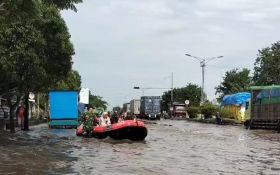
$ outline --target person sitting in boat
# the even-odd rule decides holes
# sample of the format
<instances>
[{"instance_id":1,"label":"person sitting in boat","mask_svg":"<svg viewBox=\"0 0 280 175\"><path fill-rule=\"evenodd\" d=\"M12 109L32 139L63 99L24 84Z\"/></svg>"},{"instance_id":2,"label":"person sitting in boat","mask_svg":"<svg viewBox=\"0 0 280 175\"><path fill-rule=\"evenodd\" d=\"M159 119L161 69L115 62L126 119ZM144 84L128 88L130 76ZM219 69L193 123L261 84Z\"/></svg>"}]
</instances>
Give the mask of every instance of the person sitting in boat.
<instances>
[{"instance_id":1,"label":"person sitting in boat","mask_svg":"<svg viewBox=\"0 0 280 175\"><path fill-rule=\"evenodd\" d=\"M109 118L108 112L104 112L101 118L100 119L100 126L107 126L111 125L110 116Z\"/></svg>"},{"instance_id":2,"label":"person sitting in boat","mask_svg":"<svg viewBox=\"0 0 280 175\"><path fill-rule=\"evenodd\" d=\"M123 114L119 115L118 120L118 122L120 122L124 121L124 113L121 113Z\"/></svg>"},{"instance_id":3,"label":"person sitting in boat","mask_svg":"<svg viewBox=\"0 0 280 175\"><path fill-rule=\"evenodd\" d=\"M115 110L111 117L111 124L117 123L118 121L118 112L116 111Z\"/></svg>"},{"instance_id":4,"label":"person sitting in boat","mask_svg":"<svg viewBox=\"0 0 280 175\"><path fill-rule=\"evenodd\" d=\"M92 135L93 126L96 126L98 123L97 117L95 116L94 111L94 107L92 106L88 106L88 111L84 113L83 117L82 115L83 129L85 133L85 135L90 136Z\"/></svg>"}]
</instances>

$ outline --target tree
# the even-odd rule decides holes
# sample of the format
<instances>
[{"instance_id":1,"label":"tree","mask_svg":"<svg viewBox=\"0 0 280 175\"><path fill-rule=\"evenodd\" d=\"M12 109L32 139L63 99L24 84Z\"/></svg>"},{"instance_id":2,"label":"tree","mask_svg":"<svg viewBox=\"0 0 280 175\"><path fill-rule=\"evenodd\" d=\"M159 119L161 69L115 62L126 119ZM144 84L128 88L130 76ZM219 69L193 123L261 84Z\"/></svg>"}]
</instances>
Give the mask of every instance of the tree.
<instances>
[{"instance_id":1,"label":"tree","mask_svg":"<svg viewBox=\"0 0 280 175\"><path fill-rule=\"evenodd\" d=\"M215 86L216 92L216 94L219 93L221 98L222 97L225 95L234 93L248 91L251 84L251 78L249 75L251 70L244 68L242 70L236 69L231 70L226 72L226 73L221 84L216 87Z\"/></svg>"},{"instance_id":2,"label":"tree","mask_svg":"<svg viewBox=\"0 0 280 175\"><path fill-rule=\"evenodd\" d=\"M74 53L73 45L70 41L70 35L63 19L62 19L58 9L54 6L49 6L41 4L39 8L41 13L39 16L27 18L27 16L18 16L23 19L14 21L7 19L11 13L5 13L5 17L0 19L0 22L4 23L0 28L0 71L1 77L0 89L1 95L5 96L8 99L11 110L17 105L23 96L25 96L25 102L27 109L28 109L28 98L29 92L45 91L51 87L54 87L59 81L64 80L66 75L71 71L72 63L72 56ZM28 130L28 110L25 112L25 129ZM13 120L13 111L10 117L11 122ZM12 104L13 99L17 99L16 103ZM10 129L12 133L15 129ZM9 8L7 11L10 12Z\"/></svg>"},{"instance_id":3,"label":"tree","mask_svg":"<svg viewBox=\"0 0 280 175\"><path fill-rule=\"evenodd\" d=\"M91 94L91 93L90 91L89 100L89 104L97 108L103 108L105 111L107 108L108 103L102 99L102 97L95 95Z\"/></svg>"},{"instance_id":4,"label":"tree","mask_svg":"<svg viewBox=\"0 0 280 175\"><path fill-rule=\"evenodd\" d=\"M54 5L59 9L63 10L66 9L70 9L75 11L76 13L77 11L77 9L75 5L76 4L83 2L83 0L43 0L44 2L45 3L49 5Z\"/></svg>"},{"instance_id":5,"label":"tree","mask_svg":"<svg viewBox=\"0 0 280 175\"><path fill-rule=\"evenodd\" d=\"M81 77L78 72L79 71L71 70L73 71L69 72L65 79L61 81L59 81L57 85L54 89L61 90L80 90L81 88Z\"/></svg>"},{"instance_id":6,"label":"tree","mask_svg":"<svg viewBox=\"0 0 280 175\"><path fill-rule=\"evenodd\" d=\"M41 1L37 0L0 0L0 20L2 20L2 22L1 24L4 25L10 22L15 22L19 20L29 20L30 18L34 18L38 16L40 16L40 7ZM3 22L4 20L5 22L4 24Z\"/></svg>"},{"instance_id":7,"label":"tree","mask_svg":"<svg viewBox=\"0 0 280 175\"><path fill-rule=\"evenodd\" d=\"M24 19L29 20L31 16L32 17L39 16L40 10L40 6L43 4L49 6L55 6L57 9L62 10L70 9L75 11L77 13L77 9L75 5L76 4L83 2L83 0L4 0L0 0L0 18L10 17L6 19L13 20Z\"/></svg>"},{"instance_id":8,"label":"tree","mask_svg":"<svg viewBox=\"0 0 280 175\"><path fill-rule=\"evenodd\" d=\"M24 95L28 98L28 93L32 91L37 86L45 72L42 68L40 62L40 57L38 53L40 52L40 48L44 46L43 38L40 32L38 31L30 24L13 23L9 27L4 30L0 30L0 54L1 74L6 77L10 77L8 81L2 83L7 83L2 90L6 92L4 95L7 99L11 111L14 111L14 107L18 104L12 104L12 100L16 95L18 99ZM10 115L10 121L13 121L13 112ZM15 132L12 128L10 132ZM30 47L31 45L37 47ZM11 122L12 125L15 122ZM39 80L36 82L37 78Z\"/></svg>"},{"instance_id":9,"label":"tree","mask_svg":"<svg viewBox=\"0 0 280 175\"><path fill-rule=\"evenodd\" d=\"M279 77L280 71L280 43L279 41L271 45L271 47L267 47L263 49L258 51L259 53L255 62L253 81L255 85L267 85L280 84L280 75Z\"/></svg>"},{"instance_id":10,"label":"tree","mask_svg":"<svg viewBox=\"0 0 280 175\"><path fill-rule=\"evenodd\" d=\"M175 88L173 92L174 96L174 102L185 103L185 100L189 100L190 101L190 105L197 106L198 106L200 102L201 92L201 88L197 85L189 83L186 87L180 88ZM168 104L171 104L171 92L170 90L166 92L162 95L162 102L161 107L162 105L162 110L168 111Z\"/></svg>"}]
</instances>

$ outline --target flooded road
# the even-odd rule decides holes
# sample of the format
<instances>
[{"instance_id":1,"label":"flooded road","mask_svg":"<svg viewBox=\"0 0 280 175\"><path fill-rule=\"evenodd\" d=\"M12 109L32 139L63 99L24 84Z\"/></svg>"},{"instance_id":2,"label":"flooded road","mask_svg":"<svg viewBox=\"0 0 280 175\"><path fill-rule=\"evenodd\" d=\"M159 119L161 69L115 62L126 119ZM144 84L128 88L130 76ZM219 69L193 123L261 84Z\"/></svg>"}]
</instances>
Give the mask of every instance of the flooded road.
<instances>
[{"instance_id":1,"label":"flooded road","mask_svg":"<svg viewBox=\"0 0 280 175\"><path fill-rule=\"evenodd\" d=\"M154 174L158 174L162 175L169 174L247 174L280 174L280 135L271 131L257 130L246 130L238 126L221 126L180 121L161 120L156 122L156 124L147 124L149 133L145 141L141 142L122 141L118 141L110 139L99 140L92 138L83 138L75 136L75 130L66 130L48 129L47 125L40 125L32 127L32 131L27 133L19 132L15 135L9 135L0 132L0 174L96 174L137 174L141 175Z\"/></svg>"}]
</instances>

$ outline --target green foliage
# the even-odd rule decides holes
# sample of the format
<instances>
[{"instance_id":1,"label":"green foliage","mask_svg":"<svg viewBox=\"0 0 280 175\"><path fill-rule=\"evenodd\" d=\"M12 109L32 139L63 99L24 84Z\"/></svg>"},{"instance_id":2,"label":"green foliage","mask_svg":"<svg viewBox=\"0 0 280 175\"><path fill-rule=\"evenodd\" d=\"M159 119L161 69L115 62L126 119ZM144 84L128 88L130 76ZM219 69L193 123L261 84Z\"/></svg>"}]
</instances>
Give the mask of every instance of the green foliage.
<instances>
[{"instance_id":1,"label":"green foliage","mask_svg":"<svg viewBox=\"0 0 280 175\"><path fill-rule=\"evenodd\" d=\"M4 25L10 22L27 21L33 18L40 16L40 8L41 2L38 0L6 0L3 2L0 1L0 20L3 20L1 24Z\"/></svg>"},{"instance_id":2,"label":"green foliage","mask_svg":"<svg viewBox=\"0 0 280 175\"><path fill-rule=\"evenodd\" d=\"M48 80L52 80L52 84L56 84L60 80L64 80L66 75L70 72L72 65L72 55L74 55L74 49L72 44L70 40L70 35L67 27L59 12L56 8L52 7L47 7L45 6L42 10L42 18L38 21L36 21L36 25L41 32L46 43L46 47L42 48L42 63L45 69L49 76Z\"/></svg>"},{"instance_id":3,"label":"green foliage","mask_svg":"<svg viewBox=\"0 0 280 175\"><path fill-rule=\"evenodd\" d=\"M72 71L68 73L64 80L58 82L58 83L55 89L60 90L80 90L81 88L81 77L78 72L79 71L72 70Z\"/></svg>"},{"instance_id":4,"label":"green foliage","mask_svg":"<svg viewBox=\"0 0 280 175\"><path fill-rule=\"evenodd\" d=\"M53 7L44 7L42 10L42 15L40 19L32 20L25 22L13 22L0 29L0 55L1 59L0 61L1 65L0 72L4 78L11 77L7 84L14 84L14 87L10 86L9 88L16 88L19 92L23 93L32 91L35 92L49 89L49 87L53 87L58 81L65 79L65 75L67 75L71 69L71 62L74 51L73 47L70 41L70 35L64 21L61 17L58 10Z\"/></svg>"},{"instance_id":5,"label":"green foliage","mask_svg":"<svg viewBox=\"0 0 280 175\"><path fill-rule=\"evenodd\" d=\"M201 92L201 88L197 85L189 83L186 87L180 88L175 88L173 92L174 94L174 102L184 103L186 99L187 100L190 100L190 105L194 106L198 106L200 102ZM168 111L168 104L172 103L171 102L171 92L170 90L166 92L162 95L162 110Z\"/></svg>"},{"instance_id":6,"label":"green foliage","mask_svg":"<svg viewBox=\"0 0 280 175\"><path fill-rule=\"evenodd\" d=\"M94 95L90 93L89 100L89 104L95 107L96 108L103 108L105 111L107 108L108 103L102 99L102 97Z\"/></svg>"},{"instance_id":7,"label":"green foliage","mask_svg":"<svg viewBox=\"0 0 280 175\"><path fill-rule=\"evenodd\" d=\"M251 83L251 79L249 75L250 74L250 70L245 68L241 70L237 69L234 69L226 72L224 79L223 77L223 82L214 89L216 89L216 93L220 93L222 98L224 95L231 94L235 94L233 93L248 91Z\"/></svg>"},{"instance_id":8,"label":"green foliage","mask_svg":"<svg viewBox=\"0 0 280 175\"><path fill-rule=\"evenodd\" d=\"M30 91L41 85L41 81L46 74L45 70L42 65L40 56L41 48L45 48L45 43L41 33L31 24L14 23L4 30L0 30L0 53L1 61L0 59L1 69L1 74L5 75L6 77L10 77L10 79L7 83L11 83L16 82L15 87L19 90L28 90Z\"/></svg>"},{"instance_id":9,"label":"green foliage","mask_svg":"<svg viewBox=\"0 0 280 175\"><path fill-rule=\"evenodd\" d=\"M70 9L75 11L76 13L77 9L75 5L76 4L83 2L83 0L6 0L4 1L0 1L0 21L1 19L5 19L6 23L8 21L30 20L30 18L39 17L41 12L40 10L41 6L45 6L43 5L49 6L47 7L53 6L57 9L61 10Z\"/></svg>"},{"instance_id":10,"label":"green foliage","mask_svg":"<svg viewBox=\"0 0 280 175\"><path fill-rule=\"evenodd\" d=\"M43 0L43 2L49 5L54 5L58 8L62 10L66 9L70 9L75 11L76 13L77 9L75 5L76 4L83 2L83 0Z\"/></svg>"},{"instance_id":11,"label":"green foliage","mask_svg":"<svg viewBox=\"0 0 280 175\"><path fill-rule=\"evenodd\" d=\"M200 112L200 108L198 107L189 107L188 109L187 107L187 112L190 118L196 118L197 116Z\"/></svg>"},{"instance_id":12,"label":"green foliage","mask_svg":"<svg viewBox=\"0 0 280 175\"><path fill-rule=\"evenodd\" d=\"M279 68L280 62L280 43L279 41L271 45L271 47L268 47L261 50L259 50L259 53L254 65L255 65L254 69L254 73L253 80L256 85L267 85L280 84L280 75L279 77L280 71L280 66Z\"/></svg>"},{"instance_id":13,"label":"green foliage","mask_svg":"<svg viewBox=\"0 0 280 175\"><path fill-rule=\"evenodd\" d=\"M43 1L39 0L6 0L0 2L0 88L0 95L8 99L9 107L15 107L22 97L25 96L26 104L28 106L28 92L34 92L45 91L55 86L59 81L63 80L76 87L80 82L80 77L76 76L72 77L68 74L72 68L72 56L74 53L73 45L70 41L70 35L66 25L60 14L60 9L71 9L76 10L74 4L82 0L67 0L57 1L47 0ZM70 83L66 80L65 75L69 75ZM13 122L13 117L11 114L10 118ZM13 105L12 101L17 101ZM75 82L71 81L75 78ZM27 116L28 111L25 112Z\"/></svg>"},{"instance_id":14,"label":"green foliage","mask_svg":"<svg viewBox=\"0 0 280 175\"><path fill-rule=\"evenodd\" d=\"M201 114L205 115L204 116L204 118L212 118L212 116L216 115L217 110L218 112L218 108L217 106L210 103L206 103L204 104L200 107L201 111Z\"/></svg>"}]
</instances>

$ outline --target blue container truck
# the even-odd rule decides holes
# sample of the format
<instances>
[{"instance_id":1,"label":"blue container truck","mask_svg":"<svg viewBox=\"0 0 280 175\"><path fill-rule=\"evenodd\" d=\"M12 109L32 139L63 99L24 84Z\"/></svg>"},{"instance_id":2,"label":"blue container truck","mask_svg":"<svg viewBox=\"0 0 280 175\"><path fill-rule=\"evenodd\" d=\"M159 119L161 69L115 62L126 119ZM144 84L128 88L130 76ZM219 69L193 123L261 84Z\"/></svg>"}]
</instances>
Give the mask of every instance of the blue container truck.
<instances>
[{"instance_id":1,"label":"blue container truck","mask_svg":"<svg viewBox=\"0 0 280 175\"><path fill-rule=\"evenodd\" d=\"M49 94L50 115L50 119L49 126L51 128L76 128L78 125L78 92L76 91L72 91L68 90L70 91L50 91Z\"/></svg>"},{"instance_id":2,"label":"blue container truck","mask_svg":"<svg viewBox=\"0 0 280 175\"><path fill-rule=\"evenodd\" d=\"M160 119L161 111L161 97L159 96L145 96L141 97L140 111L140 115L142 118L151 119Z\"/></svg>"}]
</instances>

